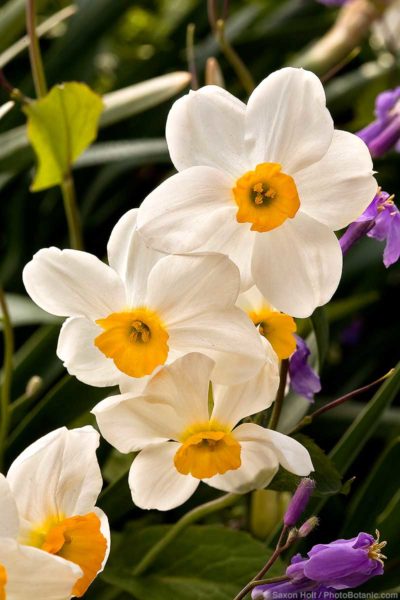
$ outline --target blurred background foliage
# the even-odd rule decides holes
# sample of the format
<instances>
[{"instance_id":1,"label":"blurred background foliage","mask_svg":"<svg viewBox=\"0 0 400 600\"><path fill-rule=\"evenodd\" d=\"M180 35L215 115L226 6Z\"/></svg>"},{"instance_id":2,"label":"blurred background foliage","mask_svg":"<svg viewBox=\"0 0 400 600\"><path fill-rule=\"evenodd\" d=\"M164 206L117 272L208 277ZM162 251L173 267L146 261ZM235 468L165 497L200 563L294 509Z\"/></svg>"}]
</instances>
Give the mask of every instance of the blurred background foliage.
<instances>
[{"instance_id":1,"label":"blurred background foliage","mask_svg":"<svg viewBox=\"0 0 400 600\"><path fill-rule=\"evenodd\" d=\"M59 325L25 301L21 273L24 265L39 248L53 245L67 247L69 241L59 188L33 194L29 190L34 168L34 155L24 142L24 116L16 107L0 120L0 275L9 297L14 320L17 349L13 390L14 405L8 455L9 462L28 444L55 427L92 422L89 411L109 391L86 386L67 376L55 353ZM79 0L74 14L58 23L40 41L49 85L68 80L84 81L102 95L171 72L187 70L185 46L187 23L195 23L195 51L198 76L203 84L206 60L213 55L219 60L228 90L246 100L246 93L219 48L208 22L206 0ZM338 452L336 465L345 479L356 477L347 493L316 500L313 509L321 511L321 524L314 541L331 541L340 532L347 536L379 527L389 540L387 576L369 582L367 589L400 589L400 529L399 460L400 406L379 396L379 407L364 420L365 433L351 462L342 459L348 452L334 447L374 395L369 392L318 419L306 432L327 452ZM326 311L331 329L327 357L321 371L322 391L316 399L318 406L386 373L398 360L399 339L398 316L400 277L399 265L386 269L382 263L382 246L374 240L364 239L346 257L343 278L339 289ZM84 229L85 249L102 258L111 229L124 212L138 205L155 186L173 172L163 137L167 113L176 96L173 89L160 103L156 95L148 97L144 105L121 113L99 132L98 140L75 165L74 174ZM338 13L312 0L231 0L225 32L257 82L281 66L302 63L303 50L328 31ZM368 35L349 61L335 73L324 73L328 102L337 126L354 132L371 121L376 94L399 84L398 59L391 47ZM143 513L131 504L126 478L128 460L112 452L103 441L100 454L107 486L101 501L115 529L115 542L134 547L139 530L150 524L174 522L187 509L217 495L204 487L186 506L167 514ZM34 94L27 50L10 60L5 51L25 34L24 0L9 0L0 6L0 63L11 83L30 97ZM266 537L273 538L274 523L267 524L268 535L256 530L263 511L271 515L283 498L276 494L264 499L248 499L211 519L210 524L223 522L235 529L252 529L263 541L258 543L261 552ZM87 596L100 600L149 597L139 584L121 584L113 572L114 557L102 581L97 581ZM383 189L393 194L399 190L399 156L394 153L376 161L379 182ZM229 591L219 596L180 589L157 591L157 584L151 598L216 598L229 598ZM39 0L39 23L70 5L67 1ZM304 401L291 396L286 406L289 417L304 413ZM34 374L43 378L40 386L26 394L26 384ZM121 531L129 520L127 538L121 538ZM166 569L165 562L155 567L162 575ZM258 506L258 522L250 507ZM8 97L0 90L2 104Z\"/></svg>"}]
</instances>

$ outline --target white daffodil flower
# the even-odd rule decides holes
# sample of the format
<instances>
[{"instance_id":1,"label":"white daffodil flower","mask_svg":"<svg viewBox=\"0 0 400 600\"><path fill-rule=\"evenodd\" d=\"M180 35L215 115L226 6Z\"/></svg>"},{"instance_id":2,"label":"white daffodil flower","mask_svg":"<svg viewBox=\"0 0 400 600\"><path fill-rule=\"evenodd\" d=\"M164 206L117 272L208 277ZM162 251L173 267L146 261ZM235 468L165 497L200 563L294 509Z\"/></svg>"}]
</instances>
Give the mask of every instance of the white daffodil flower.
<instances>
[{"instance_id":1,"label":"white daffodil flower","mask_svg":"<svg viewBox=\"0 0 400 600\"><path fill-rule=\"evenodd\" d=\"M314 469L308 451L294 439L252 423L237 425L240 420L269 406L273 398L264 380L256 378L246 383L232 386L213 385L213 409L209 410L209 382L214 368L213 361L203 355L192 353L159 370L139 397L128 393L103 400L93 411L103 436L122 453L139 451L130 470L129 483L134 503L144 509L169 510L182 504L193 494L201 481L220 490L241 493L266 486L277 472L279 465L301 477L307 475ZM258 390L261 384L265 396Z\"/></svg>"},{"instance_id":2,"label":"white daffodil flower","mask_svg":"<svg viewBox=\"0 0 400 600\"><path fill-rule=\"evenodd\" d=\"M166 256L147 248L136 230L136 210L132 210L121 219L113 230L108 247L109 267L89 253L53 248L40 250L24 269L23 280L29 295L41 308L55 315L69 317L63 325L59 339L57 353L70 373L85 383L97 386L120 385L125 388L130 386L133 378L139 379L149 375L160 366L190 352L200 351L215 359L215 379L224 383L243 381L257 374L265 359L264 350L249 319L235 304L240 288L240 276L238 268L223 254L188 256Z\"/></svg>"},{"instance_id":3,"label":"white daffodil flower","mask_svg":"<svg viewBox=\"0 0 400 600\"><path fill-rule=\"evenodd\" d=\"M255 283L263 295L279 310L296 317L306 317L330 299L338 286L342 269L342 253L334 232L354 221L372 201L377 189L369 152L363 141L351 133L335 130L326 104L323 86L315 74L301 69L285 68L267 77L252 93L247 106L219 86L206 86L183 97L173 105L167 121L166 136L172 161L179 172L164 182L146 198L139 210L138 227L148 245L168 253L216 251L227 255L240 267L243 291Z\"/></svg>"},{"instance_id":4,"label":"white daffodil flower","mask_svg":"<svg viewBox=\"0 0 400 600\"><path fill-rule=\"evenodd\" d=\"M96 455L96 449L99 444L99 435L91 426L70 430L63 428L54 431L38 440L21 453L11 466L6 478L0 474L0 563L5 570L6 590L6 599L9 600L7 585L18 590L24 585L22 566L32 556L32 565L26 573L32 586L40 586L40 573L44 575L53 569L53 574L44 586L38 597L42 600L82 596L98 573L103 569L110 550L110 534L107 516L95 504L102 487L102 478ZM2 550L8 543L10 548L10 558L8 562L3 559ZM40 569L33 580L36 562ZM15 600L27 600L25 597L15 595ZM69 594L63 595L70 582ZM71 579L71 567L75 577ZM58 576L60 588L56 586ZM49 596L44 595L47 588Z\"/></svg>"},{"instance_id":5,"label":"white daffodil flower","mask_svg":"<svg viewBox=\"0 0 400 600\"><path fill-rule=\"evenodd\" d=\"M26 600L32 597L41 600L68 600L71 596L72 590L75 583L82 575L81 569L75 564L32 547L22 546L12 539L0 538L0 600Z\"/></svg>"},{"instance_id":6,"label":"white daffodil flower","mask_svg":"<svg viewBox=\"0 0 400 600\"><path fill-rule=\"evenodd\" d=\"M240 294L237 301L237 305L244 311L245 311L258 329L259 333L267 340L272 347L275 354L280 360L289 358L296 351L296 342L295 333L297 328L295 321L292 317L277 310L268 303L255 285L252 288Z\"/></svg>"}]
</instances>

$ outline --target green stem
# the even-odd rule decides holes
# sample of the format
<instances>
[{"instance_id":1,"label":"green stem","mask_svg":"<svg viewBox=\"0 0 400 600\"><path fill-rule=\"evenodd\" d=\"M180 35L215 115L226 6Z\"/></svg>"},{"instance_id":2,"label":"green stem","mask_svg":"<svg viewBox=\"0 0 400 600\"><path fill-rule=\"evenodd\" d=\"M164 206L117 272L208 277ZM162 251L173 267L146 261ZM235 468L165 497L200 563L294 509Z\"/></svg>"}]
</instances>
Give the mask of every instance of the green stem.
<instances>
[{"instance_id":1,"label":"green stem","mask_svg":"<svg viewBox=\"0 0 400 600\"><path fill-rule=\"evenodd\" d=\"M133 576L138 576L144 573L157 557L187 526L197 521L210 514L228 507L232 505L242 497L240 494L233 494L229 493L215 500L206 503L195 508L187 513L169 529L168 533L148 551L133 571Z\"/></svg>"},{"instance_id":2,"label":"green stem","mask_svg":"<svg viewBox=\"0 0 400 600\"><path fill-rule=\"evenodd\" d=\"M83 243L81 226L80 217L77 205L74 182L71 171L69 171L62 181L61 188L63 197L64 207L68 225L70 244L73 249L79 250L83 250Z\"/></svg>"},{"instance_id":3,"label":"green stem","mask_svg":"<svg viewBox=\"0 0 400 600\"><path fill-rule=\"evenodd\" d=\"M40 98L47 94L47 85L43 65L36 28L36 11L35 0L27 0L26 9L26 23L29 40L29 51L32 74L36 91L36 95Z\"/></svg>"},{"instance_id":4,"label":"green stem","mask_svg":"<svg viewBox=\"0 0 400 600\"><path fill-rule=\"evenodd\" d=\"M225 36L225 22L220 18L216 23L216 36L221 50L225 57L231 65L244 88L249 95L251 94L255 87L255 83L251 74L244 63L229 42Z\"/></svg>"},{"instance_id":5,"label":"green stem","mask_svg":"<svg viewBox=\"0 0 400 600\"><path fill-rule=\"evenodd\" d=\"M248 583L234 599L235 600L241 600L256 587L262 585L277 583L287 581L290 579L286 576L280 576L278 577L270 578L266 579L254 580Z\"/></svg>"},{"instance_id":6,"label":"green stem","mask_svg":"<svg viewBox=\"0 0 400 600\"><path fill-rule=\"evenodd\" d=\"M285 359L281 361L280 374L280 381L275 402L274 402L272 414L268 426L269 429L276 429L278 424L283 404L285 393L288 372L289 366L289 359Z\"/></svg>"},{"instance_id":7,"label":"green stem","mask_svg":"<svg viewBox=\"0 0 400 600\"><path fill-rule=\"evenodd\" d=\"M13 370L14 336L9 312L4 292L0 287L0 304L1 308L4 334L4 355L3 374L1 392L1 411L0 434L0 469L2 469L4 464L4 454L10 420L10 399Z\"/></svg>"},{"instance_id":8,"label":"green stem","mask_svg":"<svg viewBox=\"0 0 400 600\"><path fill-rule=\"evenodd\" d=\"M36 27L36 13L35 0L27 0L26 9L26 18L27 30L29 41L29 50L32 73L37 97L41 98L47 94L47 85L46 80ZM74 183L71 169L64 177L61 188L69 233L70 244L73 249L83 250L83 243L79 212L77 207Z\"/></svg>"},{"instance_id":9,"label":"green stem","mask_svg":"<svg viewBox=\"0 0 400 600\"><path fill-rule=\"evenodd\" d=\"M186 38L186 50L188 66L189 71L192 77L191 82L191 86L193 90L197 90L199 88L199 84L196 65L194 45L195 27L195 23L191 23L187 25Z\"/></svg>"}]
</instances>

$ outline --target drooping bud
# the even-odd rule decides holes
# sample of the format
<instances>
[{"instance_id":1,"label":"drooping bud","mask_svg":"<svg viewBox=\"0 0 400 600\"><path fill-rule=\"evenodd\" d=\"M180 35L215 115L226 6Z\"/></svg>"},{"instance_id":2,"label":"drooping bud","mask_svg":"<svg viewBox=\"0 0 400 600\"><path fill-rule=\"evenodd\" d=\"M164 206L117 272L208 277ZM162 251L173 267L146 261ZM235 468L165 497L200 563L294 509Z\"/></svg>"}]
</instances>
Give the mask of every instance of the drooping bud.
<instances>
[{"instance_id":1,"label":"drooping bud","mask_svg":"<svg viewBox=\"0 0 400 600\"><path fill-rule=\"evenodd\" d=\"M303 478L300 483L295 492L288 507L284 517L284 523L286 527L291 527L295 525L305 509L307 505L315 487L315 481L309 478Z\"/></svg>"},{"instance_id":2,"label":"drooping bud","mask_svg":"<svg viewBox=\"0 0 400 600\"><path fill-rule=\"evenodd\" d=\"M319 521L317 517L313 516L314 517L311 517L306 521L302 524L298 531L298 536L302 538L307 537L318 525Z\"/></svg>"},{"instance_id":3,"label":"drooping bud","mask_svg":"<svg viewBox=\"0 0 400 600\"><path fill-rule=\"evenodd\" d=\"M37 375L34 375L28 380L25 391L26 396L29 398L33 396L42 387L43 381L41 377Z\"/></svg>"}]
</instances>

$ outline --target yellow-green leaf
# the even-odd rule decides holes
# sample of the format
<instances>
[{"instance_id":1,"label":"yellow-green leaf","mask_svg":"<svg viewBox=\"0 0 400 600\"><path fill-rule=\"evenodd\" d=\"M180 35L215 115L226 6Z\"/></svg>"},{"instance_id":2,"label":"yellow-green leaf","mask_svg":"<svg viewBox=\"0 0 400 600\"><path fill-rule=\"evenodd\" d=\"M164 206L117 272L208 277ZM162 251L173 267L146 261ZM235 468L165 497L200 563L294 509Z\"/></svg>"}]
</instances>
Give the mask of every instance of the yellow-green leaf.
<instances>
[{"instance_id":1,"label":"yellow-green leaf","mask_svg":"<svg viewBox=\"0 0 400 600\"><path fill-rule=\"evenodd\" d=\"M99 119L103 106L102 99L85 84L74 82L69 82L64 84L54 86L46 96L26 106L24 110L28 118L28 127L27 134L37 156L38 166L34 181L31 187L31 191L39 191L60 184L68 173L71 166L90 144L96 139Z\"/></svg>"}]
</instances>

